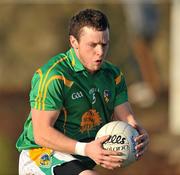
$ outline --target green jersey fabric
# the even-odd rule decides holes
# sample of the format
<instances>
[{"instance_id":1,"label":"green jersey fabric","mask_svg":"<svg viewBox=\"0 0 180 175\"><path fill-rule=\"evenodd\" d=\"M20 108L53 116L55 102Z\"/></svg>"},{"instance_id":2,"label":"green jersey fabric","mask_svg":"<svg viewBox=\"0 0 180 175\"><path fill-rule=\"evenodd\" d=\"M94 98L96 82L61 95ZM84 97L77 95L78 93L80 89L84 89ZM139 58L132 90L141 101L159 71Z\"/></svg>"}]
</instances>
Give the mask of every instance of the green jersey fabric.
<instances>
[{"instance_id":1,"label":"green jersey fabric","mask_svg":"<svg viewBox=\"0 0 180 175\"><path fill-rule=\"evenodd\" d=\"M83 141L89 141L94 139L97 132L105 123L111 121L114 107L127 101L128 100L127 93L127 89L124 77L121 71L116 66L105 60L100 69L95 74L90 74L84 67L76 56L73 48L72 48L65 53L59 54L49 60L44 66L37 70L32 79L32 84L30 94L30 102L31 108L48 111L51 110L60 110L59 116L54 126L58 130L68 136L76 140ZM35 143L33 133L32 122L30 113L25 123L23 131L16 144L17 149L20 150L41 147Z\"/></svg>"}]
</instances>

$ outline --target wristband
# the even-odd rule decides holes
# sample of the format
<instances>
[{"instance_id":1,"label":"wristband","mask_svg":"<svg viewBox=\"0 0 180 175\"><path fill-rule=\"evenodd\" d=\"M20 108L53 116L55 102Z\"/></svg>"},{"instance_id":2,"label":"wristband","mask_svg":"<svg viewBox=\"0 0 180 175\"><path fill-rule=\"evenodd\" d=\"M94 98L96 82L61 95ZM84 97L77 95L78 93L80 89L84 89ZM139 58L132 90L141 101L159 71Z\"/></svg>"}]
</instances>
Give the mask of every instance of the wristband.
<instances>
[{"instance_id":1,"label":"wristband","mask_svg":"<svg viewBox=\"0 0 180 175\"><path fill-rule=\"evenodd\" d=\"M82 155L82 156L86 156L85 153L85 148L87 143L83 142L77 142L75 146L75 154Z\"/></svg>"}]
</instances>

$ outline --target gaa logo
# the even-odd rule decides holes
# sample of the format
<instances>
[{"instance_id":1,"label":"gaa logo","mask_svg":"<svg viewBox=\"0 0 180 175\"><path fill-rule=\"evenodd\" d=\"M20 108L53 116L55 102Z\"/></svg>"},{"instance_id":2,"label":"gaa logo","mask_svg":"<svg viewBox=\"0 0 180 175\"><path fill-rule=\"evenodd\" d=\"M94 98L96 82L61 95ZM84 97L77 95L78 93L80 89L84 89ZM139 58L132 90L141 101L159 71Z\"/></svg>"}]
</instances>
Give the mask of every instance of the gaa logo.
<instances>
[{"instance_id":1,"label":"gaa logo","mask_svg":"<svg viewBox=\"0 0 180 175\"><path fill-rule=\"evenodd\" d=\"M72 97L73 100L78 99L83 97L83 93L81 91L73 93L71 97Z\"/></svg>"}]
</instances>

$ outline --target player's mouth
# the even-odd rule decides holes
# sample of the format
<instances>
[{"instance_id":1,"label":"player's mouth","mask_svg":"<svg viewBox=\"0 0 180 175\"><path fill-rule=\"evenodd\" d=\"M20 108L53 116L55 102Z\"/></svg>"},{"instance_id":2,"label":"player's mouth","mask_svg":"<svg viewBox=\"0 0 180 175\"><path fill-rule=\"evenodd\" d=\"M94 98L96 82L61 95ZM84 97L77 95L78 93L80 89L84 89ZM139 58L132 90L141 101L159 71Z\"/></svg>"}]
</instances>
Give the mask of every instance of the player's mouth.
<instances>
[{"instance_id":1,"label":"player's mouth","mask_svg":"<svg viewBox=\"0 0 180 175\"><path fill-rule=\"evenodd\" d=\"M98 64L101 64L103 60L96 60L97 65Z\"/></svg>"}]
</instances>

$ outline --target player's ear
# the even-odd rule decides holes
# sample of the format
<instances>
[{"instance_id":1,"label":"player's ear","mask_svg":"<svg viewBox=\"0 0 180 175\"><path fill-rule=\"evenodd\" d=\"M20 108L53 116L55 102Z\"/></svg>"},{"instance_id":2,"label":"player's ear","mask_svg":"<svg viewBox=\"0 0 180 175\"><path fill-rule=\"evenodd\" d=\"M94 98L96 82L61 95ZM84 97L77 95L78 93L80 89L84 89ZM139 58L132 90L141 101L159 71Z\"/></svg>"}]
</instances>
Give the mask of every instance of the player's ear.
<instances>
[{"instance_id":1,"label":"player's ear","mask_svg":"<svg viewBox=\"0 0 180 175\"><path fill-rule=\"evenodd\" d=\"M78 40L72 35L70 35L70 38L69 38L71 46L75 49L78 49Z\"/></svg>"}]
</instances>

